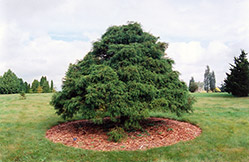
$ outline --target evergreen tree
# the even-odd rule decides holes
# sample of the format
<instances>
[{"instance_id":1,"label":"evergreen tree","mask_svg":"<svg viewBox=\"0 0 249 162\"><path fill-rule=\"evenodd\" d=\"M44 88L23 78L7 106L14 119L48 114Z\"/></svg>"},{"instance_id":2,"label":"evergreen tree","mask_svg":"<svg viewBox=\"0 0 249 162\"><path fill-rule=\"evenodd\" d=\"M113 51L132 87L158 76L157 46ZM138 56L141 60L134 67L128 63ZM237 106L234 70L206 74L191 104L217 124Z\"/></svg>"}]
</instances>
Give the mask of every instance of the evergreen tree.
<instances>
[{"instance_id":1,"label":"evergreen tree","mask_svg":"<svg viewBox=\"0 0 249 162\"><path fill-rule=\"evenodd\" d=\"M21 88L20 81L18 77L9 69L7 72L6 71L2 77L1 76L0 83L0 94L8 94L19 93Z\"/></svg>"},{"instance_id":2,"label":"evergreen tree","mask_svg":"<svg viewBox=\"0 0 249 162\"><path fill-rule=\"evenodd\" d=\"M191 77L191 79L189 83L189 90L190 92L194 92L197 91L198 87L197 83L195 82L194 77Z\"/></svg>"},{"instance_id":3,"label":"evergreen tree","mask_svg":"<svg viewBox=\"0 0 249 162\"><path fill-rule=\"evenodd\" d=\"M19 78L20 88L19 92L23 92L21 91L25 92L26 90L25 83L24 85L23 79Z\"/></svg>"},{"instance_id":4,"label":"evergreen tree","mask_svg":"<svg viewBox=\"0 0 249 162\"><path fill-rule=\"evenodd\" d=\"M40 84L41 86L47 81L46 77L42 76L40 80Z\"/></svg>"},{"instance_id":5,"label":"evergreen tree","mask_svg":"<svg viewBox=\"0 0 249 162\"><path fill-rule=\"evenodd\" d=\"M208 92L210 89L210 69L208 65L207 64L207 69L205 70L204 77L204 90Z\"/></svg>"},{"instance_id":6,"label":"evergreen tree","mask_svg":"<svg viewBox=\"0 0 249 162\"><path fill-rule=\"evenodd\" d=\"M51 85L50 83L51 88L50 86L50 92L52 92L53 94L54 90L53 80L51 80Z\"/></svg>"},{"instance_id":7,"label":"evergreen tree","mask_svg":"<svg viewBox=\"0 0 249 162\"><path fill-rule=\"evenodd\" d=\"M195 82L194 77L191 77L190 81L189 82L189 88L191 84Z\"/></svg>"},{"instance_id":8,"label":"evergreen tree","mask_svg":"<svg viewBox=\"0 0 249 162\"><path fill-rule=\"evenodd\" d=\"M55 107L57 114L65 118L70 118L79 113L84 117L92 120L96 122L101 122L104 117L109 116L112 121L121 123L126 128L140 128L139 121L148 117L150 111L170 111L179 115L184 112L190 112L193 102L185 83L179 80L179 73L172 69L173 60L164 57L167 44L158 41L159 38L143 31L139 23L130 23L130 24L121 26L113 26L109 28L99 41L93 43L93 50L88 53L83 60L79 61L75 64L70 65L63 81L62 91L54 94L52 98L51 104Z\"/></svg>"},{"instance_id":9,"label":"evergreen tree","mask_svg":"<svg viewBox=\"0 0 249 162\"><path fill-rule=\"evenodd\" d=\"M216 82L215 75L214 71L210 72L210 69L208 65L207 64L207 69L205 70L204 77L204 91L205 89L208 93L209 90L214 91L215 91L216 86Z\"/></svg>"},{"instance_id":10,"label":"evergreen tree","mask_svg":"<svg viewBox=\"0 0 249 162\"><path fill-rule=\"evenodd\" d=\"M2 76L0 76L0 94L3 94L5 88L4 87Z\"/></svg>"},{"instance_id":11,"label":"evergreen tree","mask_svg":"<svg viewBox=\"0 0 249 162\"><path fill-rule=\"evenodd\" d=\"M24 82L25 87L25 91L23 92L28 93L29 93L30 89L30 84L29 84L26 82Z\"/></svg>"},{"instance_id":12,"label":"evergreen tree","mask_svg":"<svg viewBox=\"0 0 249 162\"><path fill-rule=\"evenodd\" d=\"M225 89L226 85L225 87L225 83L221 83L221 86L218 88L222 91L220 92L226 92Z\"/></svg>"},{"instance_id":13,"label":"evergreen tree","mask_svg":"<svg viewBox=\"0 0 249 162\"><path fill-rule=\"evenodd\" d=\"M49 93L50 91L49 82L47 80L46 76L42 76L40 80L40 86L42 87L43 91L43 93Z\"/></svg>"},{"instance_id":14,"label":"evergreen tree","mask_svg":"<svg viewBox=\"0 0 249 162\"><path fill-rule=\"evenodd\" d=\"M246 54L244 50L241 50L241 53L239 57L234 57L234 65L230 64L231 66L230 70L230 74L226 73L227 77L224 82L225 82L225 90L235 96L241 97L248 96L249 92L249 64L247 58L247 52Z\"/></svg>"},{"instance_id":15,"label":"evergreen tree","mask_svg":"<svg viewBox=\"0 0 249 162\"><path fill-rule=\"evenodd\" d=\"M216 85L216 83L215 74L213 70L212 73L210 75L210 90L215 91Z\"/></svg>"},{"instance_id":16,"label":"evergreen tree","mask_svg":"<svg viewBox=\"0 0 249 162\"><path fill-rule=\"evenodd\" d=\"M37 93L37 90L40 85L39 81L35 79L32 83L32 84L31 88L33 93Z\"/></svg>"}]
</instances>

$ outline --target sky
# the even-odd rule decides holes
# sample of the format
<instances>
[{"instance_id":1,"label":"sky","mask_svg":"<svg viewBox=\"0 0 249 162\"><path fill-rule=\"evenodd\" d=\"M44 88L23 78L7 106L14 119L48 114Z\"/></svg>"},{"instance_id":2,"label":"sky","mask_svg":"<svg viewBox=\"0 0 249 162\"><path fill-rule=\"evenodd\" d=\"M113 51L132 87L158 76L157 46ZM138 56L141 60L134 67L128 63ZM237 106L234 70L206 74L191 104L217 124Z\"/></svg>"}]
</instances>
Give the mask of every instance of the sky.
<instances>
[{"instance_id":1,"label":"sky","mask_svg":"<svg viewBox=\"0 0 249 162\"><path fill-rule=\"evenodd\" d=\"M242 49L249 53L249 0L152 0L90 0L92 1L83 0L0 0L0 76L10 68L18 77L30 83L35 79L39 79L43 76L47 76L48 80L53 80L56 87L60 91L61 84L70 63L74 63L78 60L83 59L86 54L91 50L93 42L97 41L109 26L127 24L128 21L134 21L140 23L145 31L154 35L160 37L160 41L168 43L169 47L166 51L168 57L172 58L175 62L174 69L180 72L180 79L188 83L192 75L196 81L203 81L206 67L208 64L210 69L215 72L217 85L220 85L226 76L226 72L229 72L229 63L233 63L233 58L239 56Z\"/></svg>"}]
</instances>

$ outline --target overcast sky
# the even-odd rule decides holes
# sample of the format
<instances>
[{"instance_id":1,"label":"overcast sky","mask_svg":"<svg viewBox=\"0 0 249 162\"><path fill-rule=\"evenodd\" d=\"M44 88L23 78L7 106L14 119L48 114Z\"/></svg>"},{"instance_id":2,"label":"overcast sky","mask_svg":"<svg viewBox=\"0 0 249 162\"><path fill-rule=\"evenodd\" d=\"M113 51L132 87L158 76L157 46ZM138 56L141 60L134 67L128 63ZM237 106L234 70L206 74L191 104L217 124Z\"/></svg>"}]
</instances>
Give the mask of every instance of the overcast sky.
<instances>
[{"instance_id":1,"label":"overcast sky","mask_svg":"<svg viewBox=\"0 0 249 162\"><path fill-rule=\"evenodd\" d=\"M229 63L233 63L233 56L239 56L241 48L249 53L249 0L152 0L88 0L0 0L0 76L10 68L17 76L22 78L30 83L35 79L40 79L41 76L47 76L49 80L54 80L56 87L60 89L62 79L68 67L69 63L74 63L78 59L82 59L92 47L92 43L101 37L108 27L115 25L120 25L125 24L129 21L135 21L141 23L144 30L156 36L159 36L161 41L169 43L169 47L166 52L175 62L174 68L181 73L180 78L188 83L192 75L196 81L203 81L204 72L207 64L215 73L218 86L223 81L229 71Z\"/></svg>"}]
</instances>

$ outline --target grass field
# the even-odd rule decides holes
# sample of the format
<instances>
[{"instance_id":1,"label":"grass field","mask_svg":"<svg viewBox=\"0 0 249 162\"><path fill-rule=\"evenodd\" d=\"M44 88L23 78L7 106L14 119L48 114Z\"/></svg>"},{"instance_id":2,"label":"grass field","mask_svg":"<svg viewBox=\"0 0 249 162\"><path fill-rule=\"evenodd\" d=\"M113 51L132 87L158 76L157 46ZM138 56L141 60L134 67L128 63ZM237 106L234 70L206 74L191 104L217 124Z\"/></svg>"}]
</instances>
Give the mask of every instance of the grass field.
<instances>
[{"instance_id":1,"label":"grass field","mask_svg":"<svg viewBox=\"0 0 249 162\"><path fill-rule=\"evenodd\" d=\"M103 152L84 150L65 146L61 144L56 144L49 141L45 138L45 133L50 127L64 121L56 115L54 110L49 104L52 94L28 94L26 100L21 100L19 95L0 95L0 162L16 161L27 162L32 161L36 162L41 161L61 162L67 161L71 162L76 161L162 161L187 161L191 162L198 161L232 161L236 162L241 161L245 162L249 161L249 97L243 98L235 98L227 94L221 93L214 94L193 94L197 100L194 106L194 113L185 115L180 118L163 113L151 113L152 116L164 117L168 117L191 122L200 126L203 132L199 137L191 141L179 143L171 146L151 149L146 151L123 151Z\"/></svg>"}]
</instances>

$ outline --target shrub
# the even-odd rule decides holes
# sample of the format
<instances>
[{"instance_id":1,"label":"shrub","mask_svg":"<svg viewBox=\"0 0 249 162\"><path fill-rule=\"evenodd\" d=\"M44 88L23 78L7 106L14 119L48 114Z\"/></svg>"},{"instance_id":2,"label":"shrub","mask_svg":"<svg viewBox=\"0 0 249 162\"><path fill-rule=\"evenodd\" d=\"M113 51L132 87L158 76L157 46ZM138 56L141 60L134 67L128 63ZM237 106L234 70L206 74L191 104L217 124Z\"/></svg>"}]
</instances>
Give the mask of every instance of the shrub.
<instances>
[{"instance_id":1,"label":"shrub","mask_svg":"<svg viewBox=\"0 0 249 162\"><path fill-rule=\"evenodd\" d=\"M192 92L192 93L197 91L198 90L198 86L196 82L192 82L189 87L189 91Z\"/></svg>"},{"instance_id":2,"label":"shrub","mask_svg":"<svg viewBox=\"0 0 249 162\"><path fill-rule=\"evenodd\" d=\"M128 25L118 26L113 26L107 29L106 33L104 33L99 41L93 43L93 49L86 55L84 59L70 65L62 83L62 91L58 92L53 95L51 103L55 108L58 115L62 115L63 118L70 118L79 113L85 118L100 122L107 116L114 122L118 122L123 125L125 129L136 128L141 128L139 122L149 116L149 111L170 111L179 115L184 112L191 112L193 102L190 98L186 84L179 80L179 73L172 69L173 60L165 57L165 51L168 44L158 41L159 38L154 36L149 33L143 31L140 24L136 23L129 23Z\"/></svg>"},{"instance_id":3,"label":"shrub","mask_svg":"<svg viewBox=\"0 0 249 162\"><path fill-rule=\"evenodd\" d=\"M21 99L26 99L25 92L23 91L21 91L20 94Z\"/></svg>"},{"instance_id":4,"label":"shrub","mask_svg":"<svg viewBox=\"0 0 249 162\"><path fill-rule=\"evenodd\" d=\"M109 136L108 139L110 141L116 142L120 142L122 140L127 137L127 135L124 130L124 129L120 127L116 127L114 128L109 132L106 134Z\"/></svg>"}]
</instances>

